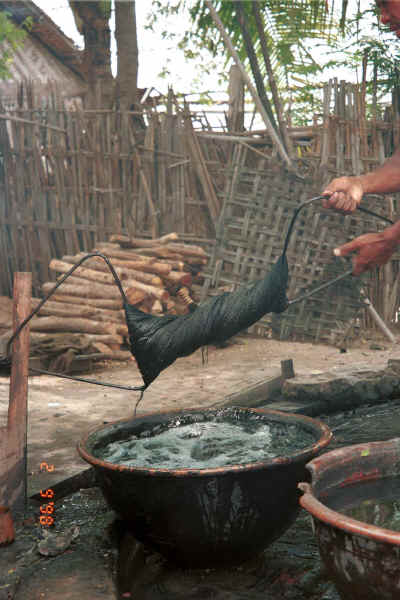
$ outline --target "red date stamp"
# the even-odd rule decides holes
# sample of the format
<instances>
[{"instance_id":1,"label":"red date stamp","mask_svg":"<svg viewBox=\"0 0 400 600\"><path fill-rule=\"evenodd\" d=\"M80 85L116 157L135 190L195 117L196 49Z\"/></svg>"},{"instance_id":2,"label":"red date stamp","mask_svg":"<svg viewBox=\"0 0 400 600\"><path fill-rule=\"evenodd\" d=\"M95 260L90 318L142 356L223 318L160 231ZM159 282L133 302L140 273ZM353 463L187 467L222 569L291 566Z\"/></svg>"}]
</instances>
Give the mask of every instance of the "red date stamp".
<instances>
[{"instance_id":1,"label":"red date stamp","mask_svg":"<svg viewBox=\"0 0 400 600\"><path fill-rule=\"evenodd\" d=\"M39 521L42 526L50 526L54 524L54 512L55 508L54 497L54 490L50 488L45 489L47 490L40 490L40 495L42 498L46 498L47 502L40 506L40 514ZM42 462L40 465L40 471L54 472L54 465L50 465L46 462Z\"/></svg>"}]
</instances>

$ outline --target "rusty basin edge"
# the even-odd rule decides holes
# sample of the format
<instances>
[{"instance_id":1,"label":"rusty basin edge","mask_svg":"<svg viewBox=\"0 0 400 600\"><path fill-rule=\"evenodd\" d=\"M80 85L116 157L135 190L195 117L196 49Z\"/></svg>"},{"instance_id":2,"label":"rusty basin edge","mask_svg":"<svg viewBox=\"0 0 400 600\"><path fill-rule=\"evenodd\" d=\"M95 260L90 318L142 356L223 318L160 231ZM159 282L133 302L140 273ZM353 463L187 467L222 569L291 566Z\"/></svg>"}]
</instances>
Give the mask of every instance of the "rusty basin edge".
<instances>
[{"instance_id":1,"label":"rusty basin edge","mask_svg":"<svg viewBox=\"0 0 400 600\"><path fill-rule=\"evenodd\" d=\"M170 415L170 416L200 412L205 413L216 413L219 409L211 408L207 409L201 408L193 408L150 412L133 418L126 418L100 425L96 425L89 429L77 444L77 451L83 460L96 467L100 467L122 472L134 472L140 474L159 477L164 475L180 477L185 476L205 476L244 471L263 469L267 466L272 467L297 461L301 462L307 455L315 456L330 443L333 434L327 425L320 420L304 415L270 409L232 407L247 412L258 413L263 415L282 418L309 426L314 430L319 429L319 438L315 443L288 457L277 457L268 461L248 463L205 469L198 469L188 468L176 469L132 467L112 463L95 457L86 450L89 438L94 434L118 425L137 421L145 418Z\"/></svg>"},{"instance_id":2,"label":"rusty basin edge","mask_svg":"<svg viewBox=\"0 0 400 600\"><path fill-rule=\"evenodd\" d=\"M400 532L386 529L351 518L329 508L316 498L313 491L313 483L316 478L333 464L339 465L354 461L355 457L361 459L370 457L371 452L383 449L388 453L396 451L400 454L400 438L394 438L384 442L370 442L348 446L328 452L308 462L305 468L311 473L312 483L301 482L297 485L302 494L299 500L300 504L310 515L326 524L337 528L349 533L371 538L377 541L400 546ZM378 468L366 469L359 468L352 477L343 481L343 485L380 478Z\"/></svg>"}]
</instances>

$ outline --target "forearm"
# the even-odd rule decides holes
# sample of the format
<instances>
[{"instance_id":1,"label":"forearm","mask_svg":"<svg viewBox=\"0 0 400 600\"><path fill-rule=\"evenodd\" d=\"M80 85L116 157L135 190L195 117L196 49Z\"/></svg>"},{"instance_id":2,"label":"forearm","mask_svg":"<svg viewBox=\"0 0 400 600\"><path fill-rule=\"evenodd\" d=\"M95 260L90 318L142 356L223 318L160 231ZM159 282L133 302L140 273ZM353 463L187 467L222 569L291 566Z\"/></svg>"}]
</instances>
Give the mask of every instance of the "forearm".
<instances>
[{"instance_id":1,"label":"forearm","mask_svg":"<svg viewBox=\"0 0 400 600\"><path fill-rule=\"evenodd\" d=\"M371 172L357 177L357 178L363 189L364 194L376 193L377 194L394 193L400 191L400 147L382 166Z\"/></svg>"}]
</instances>

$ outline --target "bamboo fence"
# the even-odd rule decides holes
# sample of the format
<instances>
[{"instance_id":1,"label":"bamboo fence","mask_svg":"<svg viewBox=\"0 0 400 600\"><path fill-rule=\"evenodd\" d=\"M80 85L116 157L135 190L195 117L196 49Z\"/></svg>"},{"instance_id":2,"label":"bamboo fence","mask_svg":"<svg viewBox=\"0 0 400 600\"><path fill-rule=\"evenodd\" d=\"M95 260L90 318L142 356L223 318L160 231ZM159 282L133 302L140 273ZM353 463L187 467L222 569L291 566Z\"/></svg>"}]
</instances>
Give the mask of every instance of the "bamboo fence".
<instances>
[{"instance_id":1,"label":"bamboo fence","mask_svg":"<svg viewBox=\"0 0 400 600\"><path fill-rule=\"evenodd\" d=\"M0 110L0 252L3 262L0 278L0 295L11 296L13 275L17 271L31 271L33 278L33 294L39 297L42 284L56 278L49 268L50 260L89 251L115 234L154 238L176 230L181 240L201 245L210 257L202 295L216 293L222 287L231 289L260 277L280 254L288 224L295 208L303 200L320 193L322 184L338 174L355 174L374 168L390 155L399 140L399 116L388 109L384 116L367 116L366 90L354 85L334 80L325 85L322 114L315 116L313 127L288 128L293 141L296 174L290 173L279 158L267 131L213 131L205 111L193 112L170 92L164 109L146 109L144 121L135 113L104 110L65 110L57 95L44 107L33 101L12 111ZM297 225L290 252L290 296L295 295L331 274L331 249L357 234L385 227L372 219L359 216L341 217L314 207L307 210ZM360 309L360 293L352 288L346 292L343 303L337 301L343 292L337 289L330 306L325 307L326 295L310 310L308 304L287 312L276 325L268 318L254 329L257 334L296 339L309 336L313 339L332 341L342 334ZM398 260L394 260L363 284L366 293L387 324L393 319L399 303ZM395 219L398 209L398 195L367 199L364 205Z\"/></svg>"},{"instance_id":2,"label":"bamboo fence","mask_svg":"<svg viewBox=\"0 0 400 600\"><path fill-rule=\"evenodd\" d=\"M398 144L399 116L386 111L386 120L366 117L365 91L358 86L334 80L324 86L323 113L316 118L314 127L289 131L297 147L296 174L290 173L269 154L263 151L259 138L256 146L248 141L237 141L227 175L224 200L217 229L217 239L205 277L203 297L221 288L233 290L244 283L258 279L268 272L282 252L285 235L295 210L304 200L319 195L323 185L335 176L359 174L378 167ZM365 310L365 298L369 299L386 323L393 323L399 306L399 260L395 257L382 269L361 279L347 278L331 288L291 307L280 316L266 316L251 329L255 334L280 338L325 342L345 346L358 327L371 328L375 327ZM315 205L304 210L297 221L288 251L289 277L288 297L292 299L335 277L352 266L343 259L333 259L333 248L363 233L385 229L386 223L361 213L344 217ZM363 199L363 206L396 221L400 194L382 197L376 196Z\"/></svg>"}]
</instances>

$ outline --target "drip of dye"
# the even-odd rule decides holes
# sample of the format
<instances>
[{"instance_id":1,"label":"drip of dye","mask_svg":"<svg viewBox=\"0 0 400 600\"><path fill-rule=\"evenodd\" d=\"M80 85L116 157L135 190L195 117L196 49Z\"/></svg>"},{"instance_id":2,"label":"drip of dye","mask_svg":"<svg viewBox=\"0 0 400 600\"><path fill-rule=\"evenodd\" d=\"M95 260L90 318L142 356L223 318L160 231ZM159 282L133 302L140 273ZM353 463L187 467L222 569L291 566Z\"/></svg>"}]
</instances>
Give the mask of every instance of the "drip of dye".
<instances>
[{"instance_id":1,"label":"drip of dye","mask_svg":"<svg viewBox=\"0 0 400 600\"><path fill-rule=\"evenodd\" d=\"M382 528L400 532L400 475L397 476L377 479L373 481L360 482L343 487L340 490L336 489L326 497L320 500L330 508L342 514L362 522Z\"/></svg>"},{"instance_id":2,"label":"drip of dye","mask_svg":"<svg viewBox=\"0 0 400 600\"><path fill-rule=\"evenodd\" d=\"M138 435L133 435L123 440L112 441L104 447L96 450L96 456L108 462L132 467L177 469L181 468L204 469L268 461L278 456L288 456L313 444L315 440L312 434L298 427L256 419L240 420L207 420L185 423L177 419L165 426L143 431Z\"/></svg>"}]
</instances>

